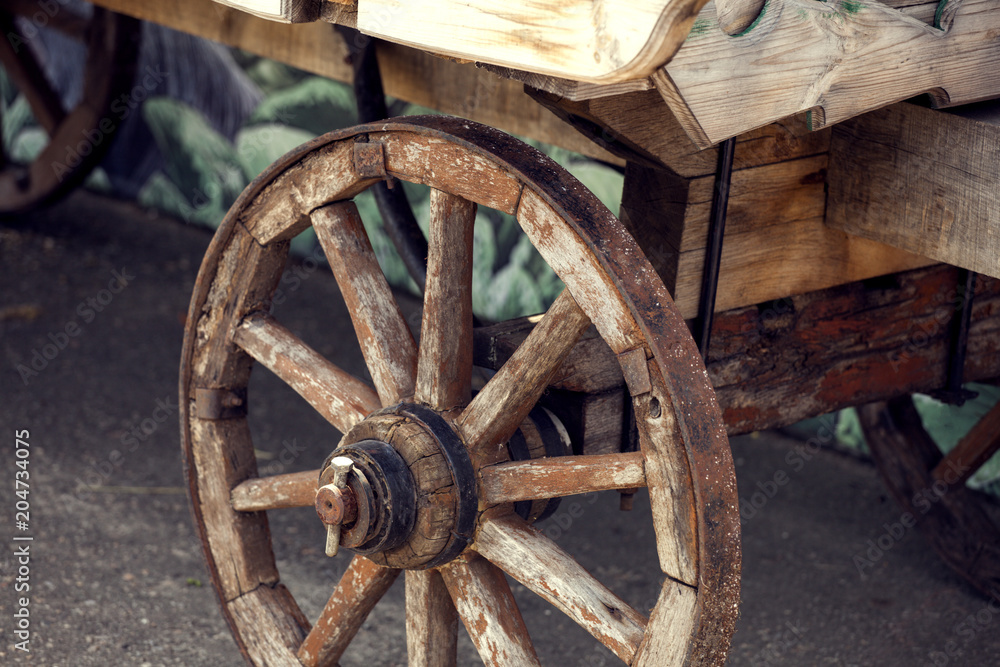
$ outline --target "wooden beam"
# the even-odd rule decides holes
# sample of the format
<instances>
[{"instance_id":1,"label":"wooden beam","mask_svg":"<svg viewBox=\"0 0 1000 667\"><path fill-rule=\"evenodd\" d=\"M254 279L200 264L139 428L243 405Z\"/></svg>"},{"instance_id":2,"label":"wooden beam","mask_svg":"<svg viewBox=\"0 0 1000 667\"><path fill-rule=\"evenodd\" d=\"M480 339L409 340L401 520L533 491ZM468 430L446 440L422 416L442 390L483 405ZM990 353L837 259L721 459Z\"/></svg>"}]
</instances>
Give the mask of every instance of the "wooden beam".
<instances>
[{"instance_id":1,"label":"wooden beam","mask_svg":"<svg viewBox=\"0 0 1000 667\"><path fill-rule=\"evenodd\" d=\"M719 313L715 319L707 367L730 435L791 424L805 418L829 413L841 408L881 400L916 391L928 392L945 385L951 316L956 312L958 269L942 265L857 282ZM965 376L969 382L1000 378L1000 280L984 277L977 281L972 313ZM574 412L580 396L605 396L555 390L549 395L549 407L561 415L564 405ZM621 404L601 421L618 430L604 439L620 448L622 416ZM596 358L592 371L609 378L620 369L612 354ZM524 331L512 329L496 335L520 338ZM584 450L586 454L612 452L612 447ZM499 339L493 345L500 351L512 346ZM574 348L567 359L576 359L582 351Z\"/></svg>"},{"instance_id":2,"label":"wooden beam","mask_svg":"<svg viewBox=\"0 0 1000 667\"><path fill-rule=\"evenodd\" d=\"M876 0L771 0L755 22L740 35L730 36L721 27L713 4L705 5L683 47L652 79L694 142L702 148L801 112L810 112L813 128L820 128L913 96L929 93L942 107L973 102L1000 96L1000 43L994 38L1000 28L1000 17L995 0L925 0L916 7L897 8Z\"/></svg>"},{"instance_id":3,"label":"wooden beam","mask_svg":"<svg viewBox=\"0 0 1000 667\"><path fill-rule=\"evenodd\" d=\"M1000 107L977 108L974 119L903 103L862 116L834 128L827 223L832 227L988 275L1000 278L1000 138Z\"/></svg>"},{"instance_id":4,"label":"wooden beam","mask_svg":"<svg viewBox=\"0 0 1000 667\"><path fill-rule=\"evenodd\" d=\"M603 0L599 4L588 0L538 0L509 4L482 0L360 0L357 27L365 34L454 57L479 61L552 76L595 83L612 83L646 77L673 56L687 35L698 11L708 0Z\"/></svg>"},{"instance_id":5,"label":"wooden beam","mask_svg":"<svg viewBox=\"0 0 1000 667\"><path fill-rule=\"evenodd\" d=\"M817 155L734 172L716 306L718 312L931 264L932 260L870 240L852 236L824 225L826 157ZM668 171L628 164L620 218L638 242L672 294L685 318L694 317L698 308L713 176L685 180Z\"/></svg>"},{"instance_id":6,"label":"wooden beam","mask_svg":"<svg viewBox=\"0 0 1000 667\"><path fill-rule=\"evenodd\" d=\"M618 164L624 161L596 145L535 103L524 93L522 84L479 69L472 63L462 64L400 45L381 43L378 54L386 94L425 107L474 120L516 134L559 146L588 156ZM156 2L136 2L132 0L96 0L95 4L145 20L209 39L293 66L308 72L340 81L350 81L352 75L346 47L331 25L324 22L285 24L267 20L206 0L164 0ZM351 24L350 6L327 2L323 4L324 19Z\"/></svg>"}]
</instances>

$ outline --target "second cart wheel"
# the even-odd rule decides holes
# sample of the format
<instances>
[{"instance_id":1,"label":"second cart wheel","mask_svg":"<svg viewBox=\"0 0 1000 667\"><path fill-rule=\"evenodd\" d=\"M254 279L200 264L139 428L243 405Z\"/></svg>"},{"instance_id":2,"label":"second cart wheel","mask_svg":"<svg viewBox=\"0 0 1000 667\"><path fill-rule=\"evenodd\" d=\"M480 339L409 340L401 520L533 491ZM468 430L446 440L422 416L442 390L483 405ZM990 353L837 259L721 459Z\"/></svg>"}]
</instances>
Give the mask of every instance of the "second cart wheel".
<instances>
[{"instance_id":1,"label":"second cart wheel","mask_svg":"<svg viewBox=\"0 0 1000 667\"><path fill-rule=\"evenodd\" d=\"M925 427L910 395L883 402L871 404L859 409L861 424L874 461L885 483L901 507L912 516L919 530L946 564L986 595L1000 601L1000 531L983 507L981 494L966 487L966 482L1000 447L1000 403L995 405L948 454L944 455Z\"/></svg>"},{"instance_id":2,"label":"second cart wheel","mask_svg":"<svg viewBox=\"0 0 1000 667\"><path fill-rule=\"evenodd\" d=\"M457 619L461 619L486 665L537 665L534 644L507 582L505 573L573 619L628 665L722 665L733 633L739 597L740 544L735 480L728 442L704 365L679 313L645 257L615 217L571 176L542 154L495 130L463 120L435 116L398 119L326 134L284 157L247 188L220 227L201 267L190 310L182 359L181 387L183 442L194 513L223 611L244 655L254 665L334 665L389 586L405 572L407 647L410 665L454 665ZM578 339L592 324L617 357L632 396L640 452L509 461L507 446ZM470 388L473 369L472 233L477 204L510 213L567 287L504 366L474 396ZM648 485L662 584L651 611L633 608L514 511L521 501ZM374 387L333 365L276 321L268 311L293 238L311 225L316 231L351 315ZM417 343L376 261L352 197L385 178L431 186L428 281ZM260 478L247 419L249 374L256 363L266 367L296 391L344 436L318 471ZM279 579L268 527L268 513L316 502L334 542L356 551L320 616L310 622Z\"/></svg>"},{"instance_id":3,"label":"second cart wheel","mask_svg":"<svg viewBox=\"0 0 1000 667\"><path fill-rule=\"evenodd\" d=\"M111 145L114 133L128 111L124 104L135 104L127 98L133 82L139 46L140 22L132 18L95 7L89 17L77 16L70 8L60 5L54 16L49 16L37 3L17 1L0 9L0 27L5 38L0 41L0 60L9 77L24 96L37 122L49 137L48 143L30 164L14 163L0 144L0 214L14 214L54 201L79 186L104 157ZM30 35L22 35L14 18L21 13L30 21L38 21L85 45L87 50L81 98L72 108L65 108L60 95L46 76L31 45ZM120 110L114 106L116 101L123 106Z\"/></svg>"}]
</instances>

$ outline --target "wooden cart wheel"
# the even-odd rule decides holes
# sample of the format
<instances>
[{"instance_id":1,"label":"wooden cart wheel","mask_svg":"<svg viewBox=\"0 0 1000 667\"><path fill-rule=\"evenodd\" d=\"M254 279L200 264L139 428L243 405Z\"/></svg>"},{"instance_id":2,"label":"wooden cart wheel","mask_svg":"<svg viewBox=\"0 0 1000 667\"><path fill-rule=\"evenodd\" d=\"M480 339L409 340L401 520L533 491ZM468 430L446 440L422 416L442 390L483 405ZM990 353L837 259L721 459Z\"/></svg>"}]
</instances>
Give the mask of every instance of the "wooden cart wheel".
<instances>
[{"instance_id":1,"label":"wooden cart wheel","mask_svg":"<svg viewBox=\"0 0 1000 667\"><path fill-rule=\"evenodd\" d=\"M55 200L76 188L101 161L112 143L113 134L134 102L129 98L139 46L140 23L135 19L95 7L89 19L75 15L69 8L58 5L54 14L46 13L38 3L15 0L0 8L0 23L5 39L0 39L0 60L9 77L26 98L36 120L49 136L49 142L29 165L13 163L0 144L0 214L18 213ZM19 30L13 15L21 13L36 26L45 25L84 43L87 51L81 99L73 109L65 109L58 93L46 77L27 39ZM117 100L121 108L113 106Z\"/></svg>"},{"instance_id":2,"label":"wooden cart wheel","mask_svg":"<svg viewBox=\"0 0 1000 667\"><path fill-rule=\"evenodd\" d=\"M984 510L978 493L968 488L965 483L1000 447L1000 404L995 405L945 457L925 428L911 397L907 395L885 402L871 404L859 409L860 420L873 458L884 481L901 507L912 516L921 532L945 563L985 594L1000 601L1000 534L995 523Z\"/></svg>"},{"instance_id":3,"label":"wooden cart wheel","mask_svg":"<svg viewBox=\"0 0 1000 667\"><path fill-rule=\"evenodd\" d=\"M405 570L408 655L411 665L455 665L456 610L486 665L537 665L535 650L503 572L578 622L629 665L722 664L733 632L739 596L740 545L735 480L726 435L704 366L676 308L645 257L615 217L579 183L546 156L492 129L459 119L428 115L360 126L322 136L281 159L248 187L223 221L204 260L193 295L183 352L180 390L184 449L194 513L225 616L247 660L258 665L334 665L384 591ZM507 461L505 442L511 439L580 335L592 324L616 354L632 394L641 452ZM513 513L517 501L648 485L663 583L650 616L632 607L595 579L550 539ZM472 399L469 387L473 366L471 294L472 229L477 204L512 214L567 287L515 353ZM346 301L374 387L346 373L311 349L269 314L270 300L286 262L289 240L312 224ZM415 342L372 252L352 196L388 177L431 186L428 272L419 344ZM246 414L248 377L254 361L268 368L297 392L344 435L335 453L354 467L337 473L338 458L316 472L259 478ZM315 503L336 527L330 533L358 551L319 618L310 624L278 577L265 511Z\"/></svg>"}]
</instances>

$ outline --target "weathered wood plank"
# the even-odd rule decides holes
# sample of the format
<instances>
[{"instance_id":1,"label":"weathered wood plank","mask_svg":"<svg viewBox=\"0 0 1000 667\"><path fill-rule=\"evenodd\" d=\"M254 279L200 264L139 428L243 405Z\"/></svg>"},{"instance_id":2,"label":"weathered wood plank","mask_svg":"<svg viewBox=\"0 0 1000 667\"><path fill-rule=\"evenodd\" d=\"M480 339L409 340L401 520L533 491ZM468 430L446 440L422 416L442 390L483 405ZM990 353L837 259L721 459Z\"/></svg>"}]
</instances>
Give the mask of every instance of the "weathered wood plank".
<instances>
[{"instance_id":1,"label":"weathered wood plank","mask_svg":"<svg viewBox=\"0 0 1000 667\"><path fill-rule=\"evenodd\" d=\"M926 392L943 387L946 381L950 323L958 300L957 268L936 266L730 311L715 318L708 368L730 435L790 424L807 417L827 414L843 407L863 404L917 391ZM1000 377L1000 281L982 277L977 283L971 321L965 375L967 382ZM820 440L833 438L831 431L821 429L817 436Z\"/></svg>"},{"instance_id":2,"label":"weathered wood plank","mask_svg":"<svg viewBox=\"0 0 1000 667\"><path fill-rule=\"evenodd\" d=\"M386 94L419 105L466 118L601 159L623 164L622 160L601 149L534 102L524 92L521 82L503 79L472 64L462 64L400 45L379 43L378 54ZM136 2L132 0L98 0L95 4L232 46L340 81L350 81L352 76L343 39L330 26L322 22L289 25L266 20L205 0L163 0L156 2ZM322 9L347 7L341 4L326 2ZM330 16L325 19L350 24L347 20Z\"/></svg>"},{"instance_id":3,"label":"weathered wood plank","mask_svg":"<svg viewBox=\"0 0 1000 667\"><path fill-rule=\"evenodd\" d=\"M540 664L520 612L503 572L488 561L472 553L469 557L460 558L443 567L440 571L460 617L464 624L486 667L502 667L508 665L515 665L528 667Z\"/></svg>"},{"instance_id":4,"label":"weathered wood plank","mask_svg":"<svg viewBox=\"0 0 1000 667\"><path fill-rule=\"evenodd\" d=\"M473 228L476 212L476 204L432 188L430 199L430 219L429 250L416 384L416 400L426 403L436 410L446 410L464 405L470 400L473 357L472 266L473 250Z\"/></svg>"},{"instance_id":5,"label":"weathered wood plank","mask_svg":"<svg viewBox=\"0 0 1000 667\"><path fill-rule=\"evenodd\" d=\"M408 570L406 574L406 628L408 667L455 667L457 660L457 641L458 615L440 573L435 570Z\"/></svg>"},{"instance_id":6,"label":"weathered wood plank","mask_svg":"<svg viewBox=\"0 0 1000 667\"><path fill-rule=\"evenodd\" d=\"M825 289L717 313L707 367L730 435L780 426L847 407L916 391L928 391L942 387L946 378L949 322L958 302L957 268L938 265ZM981 277L976 284L965 376L970 381L1000 378L1000 280ZM618 434L609 440L621 442L621 405L603 420ZM554 392L549 400L557 411L567 399L570 406L579 406L575 393ZM619 387L624 383L615 359L605 358L608 369L593 368L596 374L619 370ZM524 334L518 327L509 334L520 339ZM497 348L508 346L498 339ZM484 469L484 479L493 474Z\"/></svg>"},{"instance_id":7,"label":"weathered wood plank","mask_svg":"<svg viewBox=\"0 0 1000 667\"><path fill-rule=\"evenodd\" d=\"M410 182L425 184L451 194L506 213L514 214L523 187L520 181L486 156L438 138L415 135L409 136L399 132L384 133L374 132L369 134L370 141L380 143L384 146L386 170L389 174Z\"/></svg>"},{"instance_id":8,"label":"weathered wood plank","mask_svg":"<svg viewBox=\"0 0 1000 667\"><path fill-rule=\"evenodd\" d=\"M552 76L597 83L610 83L645 77L669 59L680 46L705 0L649 0L639 3L616 0L605 0L595 5L586 0L539 1L510 7L482 1L448 2L381 0L364 0L359 3L358 27L362 32L391 41L459 58L475 60Z\"/></svg>"},{"instance_id":9,"label":"weathered wood plank","mask_svg":"<svg viewBox=\"0 0 1000 667\"><path fill-rule=\"evenodd\" d=\"M542 90L525 89L533 98L598 145L626 160L668 168L681 177L690 178L714 174L717 158L717 148L700 148L689 138L675 115L656 91L637 92L578 101ZM823 153L829 149L830 130L810 132L804 115L798 115L738 136L734 162L735 171Z\"/></svg>"},{"instance_id":10,"label":"weathered wood plank","mask_svg":"<svg viewBox=\"0 0 1000 667\"><path fill-rule=\"evenodd\" d=\"M1000 49L994 37L1000 26L1000 15L993 0L968 0L946 4L933 25L875 0L816 2L812 0L771 0L758 20L740 36L728 36L720 27L714 6L705 5L688 39L671 61L652 78L693 141L703 148L777 120L809 110L814 129L832 125L865 112L930 91L941 105L956 105L1000 96ZM925 3L937 7L938 1Z\"/></svg>"},{"instance_id":11,"label":"weathered wood plank","mask_svg":"<svg viewBox=\"0 0 1000 667\"><path fill-rule=\"evenodd\" d=\"M532 190L526 188L519 202L517 217L522 228L540 254L564 283L568 292L584 309L603 339L616 355L644 344L638 326L622 302L623 296L607 274L601 263L603 258L580 242L580 236L544 198ZM588 201L586 209L573 211L573 215L588 216L587 223L598 226L604 223L617 228L617 222L607 210L592 209ZM617 261L627 261L627 257L617 257Z\"/></svg>"},{"instance_id":12,"label":"weathered wood plank","mask_svg":"<svg viewBox=\"0 0 1000 667\"><path fill-rule=\"evenodd\" d=\"M697 611L698 597L695 589L668 579L664 583L657 602L650 616L645 637L633 664L637 667L677 667L687 664L689 644L689 637Z\"/></svg>"},{"instance_id":13,"label":"weathered wood plank","mask_svg":"<svg viewBox=\"0 0 1000 667\"><path fill-rule=\"evenodd\" d=\"M640 487L646 486L643 455L640 451L627 453L533 459L529 461L505 462L481 469L481 501L488 505L544 498L551 498L598 491Z\"/></svg>"},{"instance_id":14,"label":"weathered wood plank","mask_svg":"<svg viewBox=\"0 0 1000 667\"><path fill-rule=\"evenodd\" d=\"M257 313L244 320L234 333L234 342L255 359L274 373L298 393L338 430L344 433L369 414L381 407L378 395L369 385L329 362L266 313Z\"/></svg>"},{"instance_id":15,"label":"weathered wood plank","mask_svg":"<svg viewBox=\"0 0 1000 667\"><path fill-rule=\"evenodd\" d=\"M554 542L518 517L509 516L486 522L478 532L475 547L478 552L508 574L568 616L621 658L626 664L630 664L643 637L647 619L597 580Z\"/></svg>"},{"instance_id":16,"label":"weathered wood plank","mask_svg":"<svg viewBox=\"0 0 1000 667\"><path fill-rule=\"evenodd\" d=\"M319 470L306 471L245 480L231 491L231 503L234 510L245 512L253 512L277 509L314 506Z\"/></svg>"},{"instance_id":17,"label":"weathered wood plank","mask_svg":"<svg viewBox=\"0 0 1000 667\"><path fill-rule=\"evenodd\" d=\"M836 285L931 265L933 260L830 228L819 218L765 227L725 237L715 311L726 310L813 291ZM685 318L695 317L697 311L705 249L698 249L679 254L676 277L673 281L675 301Z\"/></svg>"},{"instance_id":18,"label":"weathered wood plank","mask_svg":"<svg viewBox=\"0 0 1000 667\"><path fill-rule=\"evenodd\" d=\"M412 334L378 263L354 201L345 201L312 212L311 218L319 240L325 252L351 316L362 352L383 405L392 405L413 395L417 364L417 347Z\"/></svg>"},{"instance_id":19,"label":"weathered wood plank","mask_svg":"<svg viewBox=\"0 0 1000 667\"><path fill-rule=\"evenodd\" d=\"M1000 188L1000 114L980 115L976 120L908 104L899 104L860 117L835 127L831 154L827 224L844 231L994 277L1000 277Z\"/></svg>"},{"instance_id":20,"label":"weathered wood plank","mask_svg":"<svg viewBox=\"0 0 1000 667\"><path fill-rule=\"evenodd\" d=\"M261 586L227 603L228 611L240 627L253 627L258 631L242 635L245 651L254 664L271 665L278 667L301 667L295 651L309 630L310 626L291 594L281 583L274 586Z\"/></svg>"},{"instance_id":21,"label":"weathered wood plank","mask_svg":"<svg viewBox=\"0 0 1000 667\"><path fill-rule=\"evenodd\" d=\"M734 172L734 185L724 242L716 308L717 312L932 264L933 260L827 227L823 218L826 157L816 156ZM682 179L669 172L630 164L627 169L620 218L641 245L686 319L696 316L700 292L712 178Z\"/></svg>"},{"instance_id":22,"label":"weathered wood plank","mask_svg":"<svg viewBox=\"0 0 1000 667\"><path fill-rule=\"evenodd\" d=\"M355 555L315 625L298 648L298 659L307 667L336 664L339 659L371 611L399 575L402 570L381 567L360 555Z\"/></svg>"}]
</instances>

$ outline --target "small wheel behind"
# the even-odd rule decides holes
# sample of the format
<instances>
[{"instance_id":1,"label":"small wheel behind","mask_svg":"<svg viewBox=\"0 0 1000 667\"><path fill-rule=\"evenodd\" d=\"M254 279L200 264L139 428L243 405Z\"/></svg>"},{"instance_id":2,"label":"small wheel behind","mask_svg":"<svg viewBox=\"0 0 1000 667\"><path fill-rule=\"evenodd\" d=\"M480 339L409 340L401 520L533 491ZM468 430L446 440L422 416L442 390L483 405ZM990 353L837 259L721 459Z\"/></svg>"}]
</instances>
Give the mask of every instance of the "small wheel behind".
<instances>
[{"instance_id":1,"label":"small wheel behind","mask_svg":"<svg viewBox=\"0 0 1000 667\"><path fill-rule=\"evenodd\" d=\"M322 136L284 157L246 189L223 222L201 267L187 323L180 388L184 448L191 499L216 590L237 642L252 665L334 665L389 586L405 571L409 665L454 665L457 621L462 620L485 665L537 665L532 639L505 578L505 573L573 619L628 665L722 665L734 627L739 594L740 548L735 479L728 442L703 362L668 293L631 237L608 210L558 165L531 148L490 128L454 118L427 116L360 126ZM592 576L558 545L518 515L518 504L579 493L648 486L663 584L652 612L635 609ZM514 214L528 237L567 287L511 357L473 396L472 242L477 205ZM631 395L639 434L640 452L512 460L512 438L527 426L536 403L579 338L592 325L617 356ZM373 385L347 374L300 340L270 314L271 299L285 264L291 239L310 226L314 227L347 305ZM374 184L391 178L431 186L428 271L418 345L380 269L352 197ZM310 472L259 478L247 415L249 374L258 363L276 374L330 422L332 439L344 435L322 469ZM306 619L278 576L266 514L315 502L329 528L328 551L353 545L357 551L318 619Z\"/></svg>"},{"instance_id":2,"label":"small wheel behind","mask_svg":"<svg viewBox=\"0 0 1000 667\"><path fill-rule=\"evenodd\" d=\"M1000 601L1000 531L983 507L983 495L966 487L966 482L1000 447L1000 403L994 406L946 456L925 428L911 396L907 395L889 401L871 404L859 409L861 424L873 458L883 480L901 507L913 517L919 530L946 564L986 595Z\"/></svg>"},{"instance_id":3,"label":"small wheel behind","mask_svg":"<svg viewBox=\"0 0 1000 667\"><path fill-rule=\"evenodd\" d=\"M139 46L140 24L136 19L95 7L89 17L76 16L69 8L59 5L55 16L50 16L36 3L18 0L0 8L0 27L5 38L0 41L0 62L10 78L27 100L35 119L49 137L48 143L30 164L13 163L4 147L0 144L0 215L22 212L58 199L78 187L106 155L123 114L111 107L115 100L127 100L133 81ZM87 49L81 100L72 109L65 108L59 94L46 76L26 35L22 34L14 17L21 12L29 21L42 16L45 25L85 44Z\"/></svg>"}]
</instances>

